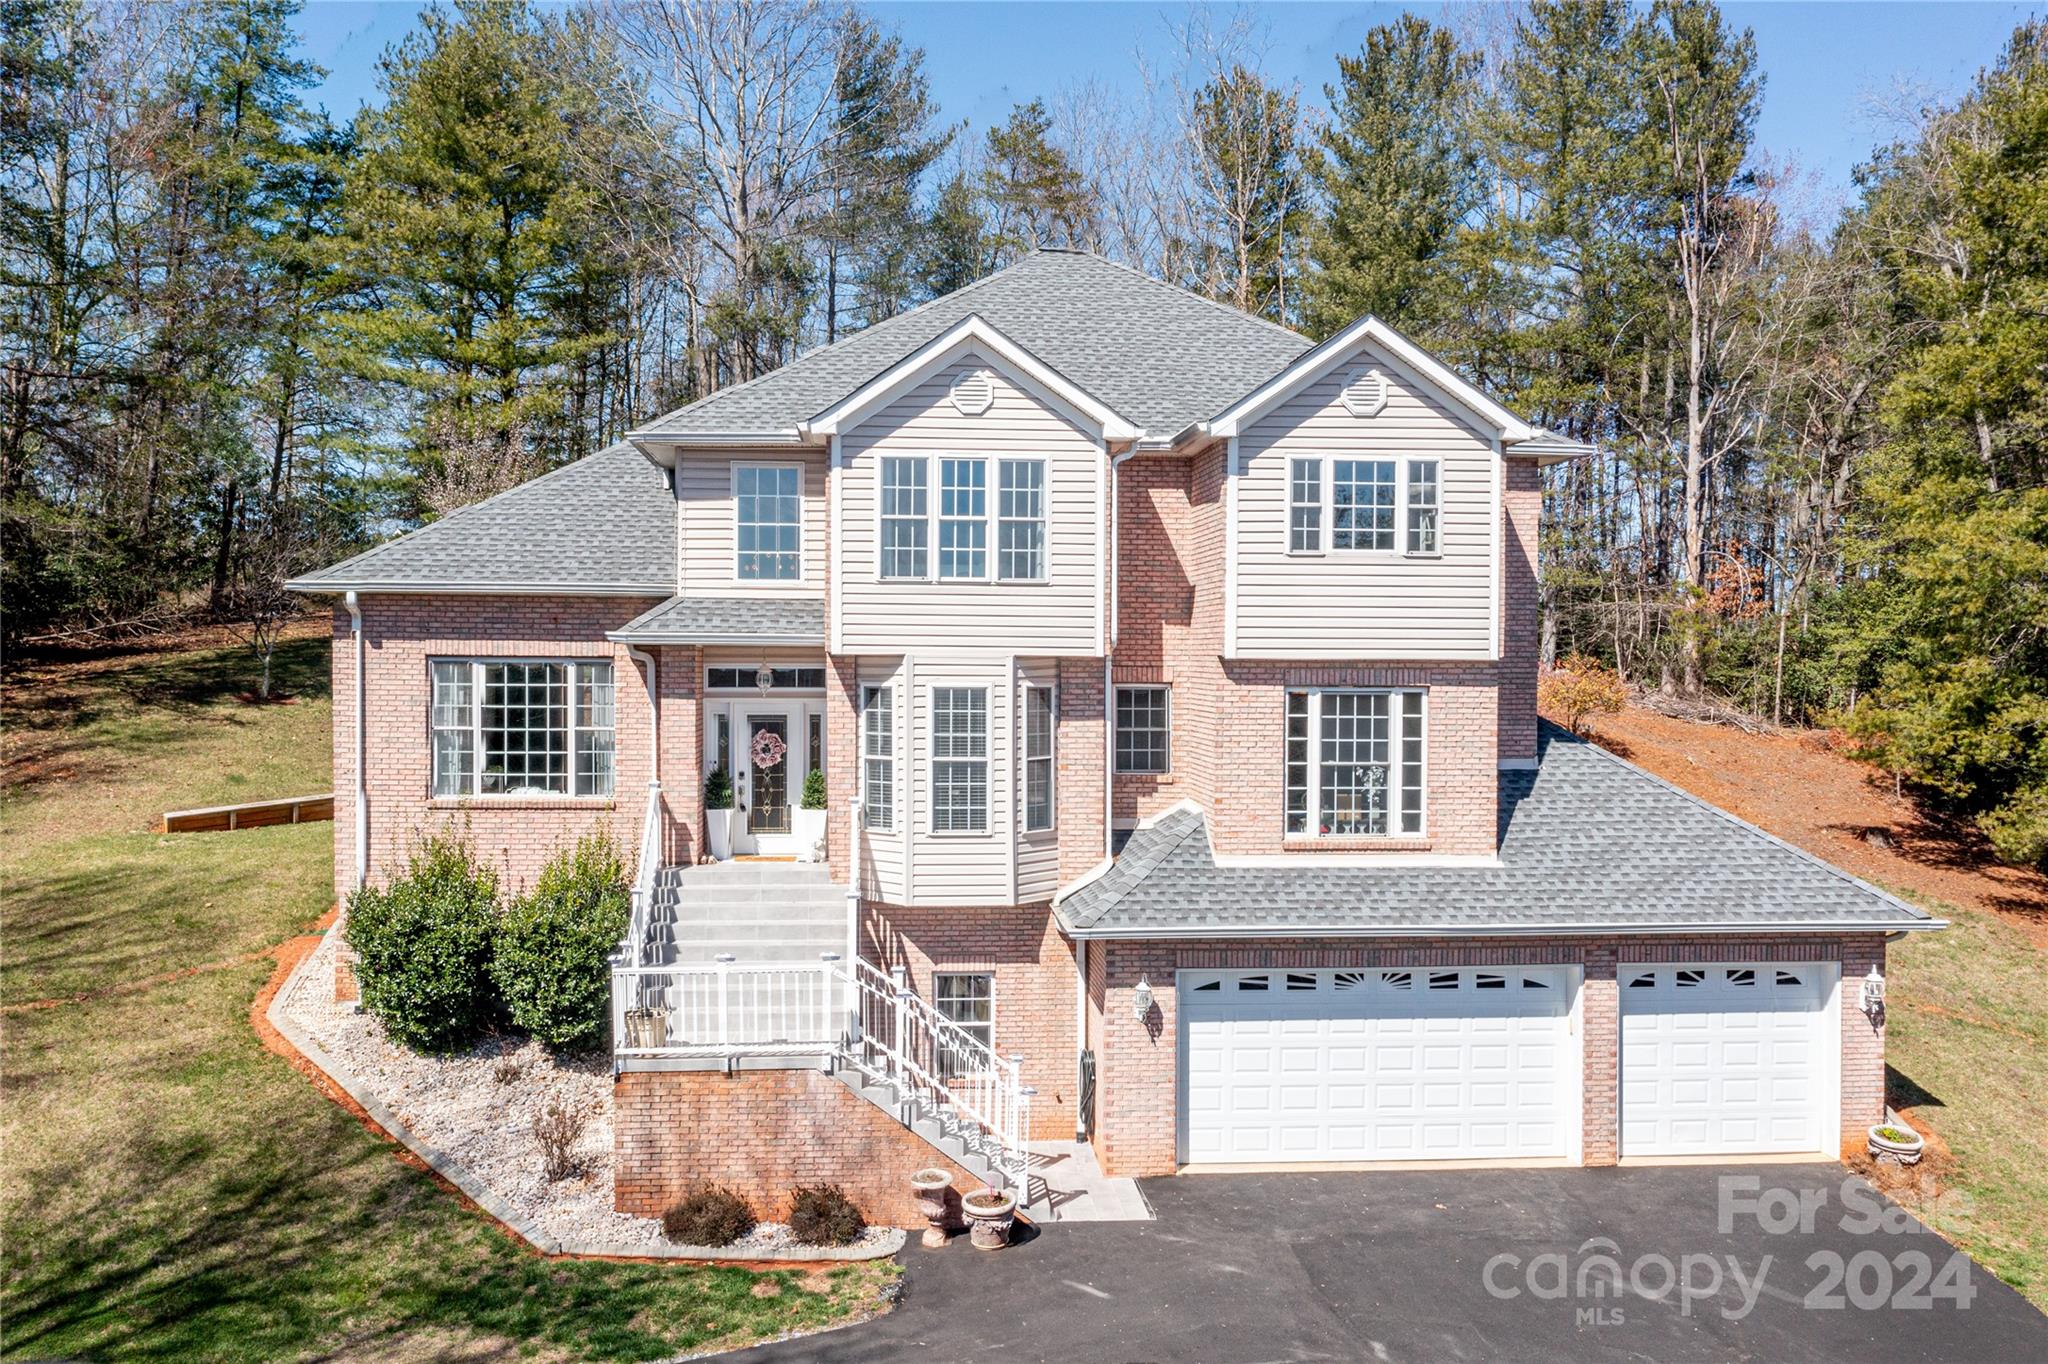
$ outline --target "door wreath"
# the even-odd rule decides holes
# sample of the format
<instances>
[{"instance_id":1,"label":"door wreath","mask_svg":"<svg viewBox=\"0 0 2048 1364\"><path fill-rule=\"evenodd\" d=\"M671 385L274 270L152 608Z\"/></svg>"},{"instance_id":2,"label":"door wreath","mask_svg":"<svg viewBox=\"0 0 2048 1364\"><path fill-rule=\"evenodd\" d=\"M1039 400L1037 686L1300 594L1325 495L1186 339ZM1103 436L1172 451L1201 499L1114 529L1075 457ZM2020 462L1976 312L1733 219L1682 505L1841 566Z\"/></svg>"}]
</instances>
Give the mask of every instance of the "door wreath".
<instances>
[{"instance_id":1,"label":"door wreath","mask_svg":"<svg viewBox=\"0 0 2048 1364\"><path fill-rule=\"evenodd\" d=\"M757 732L751 745L751 756L754 767L762 769L771 769L780 764L787 751L787 744L772 730L763 729Z\"/></svg>"}]
</instances>

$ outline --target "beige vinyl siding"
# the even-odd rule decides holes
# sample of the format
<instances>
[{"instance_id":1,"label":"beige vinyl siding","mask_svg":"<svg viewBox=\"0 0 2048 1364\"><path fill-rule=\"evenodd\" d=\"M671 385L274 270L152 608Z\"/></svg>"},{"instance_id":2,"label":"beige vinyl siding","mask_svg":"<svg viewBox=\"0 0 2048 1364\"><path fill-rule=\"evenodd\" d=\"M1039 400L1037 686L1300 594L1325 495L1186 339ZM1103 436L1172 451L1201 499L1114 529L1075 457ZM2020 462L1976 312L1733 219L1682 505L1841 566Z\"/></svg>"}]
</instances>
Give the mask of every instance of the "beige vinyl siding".
<instances>
[{"instance_id":1,"label":"beige vinyl siding","mask_svg":"<svg viewBox=\"0 0 2048 1364\"><path fill-rule=\"evenodd\" d=\"M1395 367L1365 347L1331 373L1260 418L1240 436L1236 508L1236 657L1490 660L1494 652L1494 573L1497 527L1496 464L1491 437L1405 379ZM1435 458L1439 464L1439 556L1406 556L1405 507L1398 507L1396 552L1330 550L1328 517L1324 518L1322 555L1289 555L1289 467L1297 457L1320 457L1326 488L1336 460ZM1341 402L1341 386L1360 365L1376 363L1388 378L1388 402L1377 416L1354 417Z\"/></svg>"},{"instance_id":2,"label":"beige vinyl siding","mask_svg":"<svg viewBox=\"0 0 2048 1364\"><path fill-rule=\"evenodd\" d=\"M1025 795L1023 757L1025 750L1025 729L1021 698L1017 704L1013 746L1016 783L1013 805L1017 812L1017 883L1016 902L1022 904L1050 900L1059 883L1058 775L1060 742L1057 701L1055 696L1054 723L1054 827L1048 830L1024 831ZM1053 688L1057 680L1057 663L1051 659L1019 661L1020 681L1038 687Z\"/></svg>"},{"instance_id":3,"label":"beige vinyl siding","mask_svg":"<svg viewBox=\"0 0 2048 1364\"><path fill-rule=\"evenodd\" d=\"M894 688L895 790L892 828L887 831L865 829L862 859L864 896L900 905L908 900L904 877L904 847L912 810L906 763L908 710L900 659L861 659L857 667L862 698L869 687ZM865 762L864 733L861 714L856 712L855 760ZM857 772L854 786L859 791L863 779Z\"/></svg>"},{"instance_id":4,"label":"beige vinyl siding","mask_svg":"<svg viewBox=\"0 0 2048 1364\"><path fill-rule=\"evenodd\" d=\"M1103 566L1100 519L1105 457L1095 436L1012 381L996 366L971 357L934 373L841 438L839 641L844 652L899 652L941 638L950 651L988 650L993 653L1087 654L1097 652ZM990 512L997 507L999 460L1030 456L1046 460L1046 582L880 581L877 566L877 499L882 460L891 454L929 459L928 491L936 507L941 456L985 457ZM970 369L990 370L995 399L987 411L972 417L955 410L948 395L955 376ZM991 573L997 562L997 528L992 519L987 537ZM934 529L928 566L936 572L937 547Z\"/></svg>"},{"instance_id":5,"label":"beige vinyl siding","mask_svg":"<svg viewBox=\"0 0 2048 1364\"><path fill-rule=\"evenodd\" d=\"M906 829L912 865L909 903L933 906L1011 905L1013 802L1012 795L1010 659L934 659L918 655L910 688L908 790ZM989 823L985 834L936 834L932 832L931 769L933 690L952 687L985 688L989 696Z\"/></svg>"},{"instance_id":6,"label":"beige vinyl siding","mask_svg":"<svg viewBox=\"0 0 2048 1364\"><path fill-rule=\"evenodd\" d=\"M762 596L815 596L824 593L827 580L827 454L822 450L764 450L760 451L683 452L678 464L680 595L704 597ZM800 465L802 469L802 577L795 581L742 581L736 577L734 468L741 465Z\"/></svg>"}]
</instances>

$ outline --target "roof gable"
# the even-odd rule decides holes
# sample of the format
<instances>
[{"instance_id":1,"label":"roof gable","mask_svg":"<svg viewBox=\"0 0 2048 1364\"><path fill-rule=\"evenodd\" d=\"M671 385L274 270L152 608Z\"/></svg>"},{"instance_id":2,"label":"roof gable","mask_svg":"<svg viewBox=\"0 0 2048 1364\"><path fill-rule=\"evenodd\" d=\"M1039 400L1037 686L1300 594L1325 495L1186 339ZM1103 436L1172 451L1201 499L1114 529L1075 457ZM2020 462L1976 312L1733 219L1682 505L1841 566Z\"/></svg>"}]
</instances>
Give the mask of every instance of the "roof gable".
<instances>
[{"instance_id":1,"label":"roof gable","mask_svg":"<svg viewBox=\"0 0 2048 1364\"><path fill-rule=\"evenodd\" d=\"M1110 407L1015 342L978 314L971 314L951 329L921 346L798 428L807 438L834 437L846 433L883 410L930 375L972 356L985 360L1044 405L1065 412L1109 441L1136 440L1143 432Z\"/></svg>"}]
</instances>

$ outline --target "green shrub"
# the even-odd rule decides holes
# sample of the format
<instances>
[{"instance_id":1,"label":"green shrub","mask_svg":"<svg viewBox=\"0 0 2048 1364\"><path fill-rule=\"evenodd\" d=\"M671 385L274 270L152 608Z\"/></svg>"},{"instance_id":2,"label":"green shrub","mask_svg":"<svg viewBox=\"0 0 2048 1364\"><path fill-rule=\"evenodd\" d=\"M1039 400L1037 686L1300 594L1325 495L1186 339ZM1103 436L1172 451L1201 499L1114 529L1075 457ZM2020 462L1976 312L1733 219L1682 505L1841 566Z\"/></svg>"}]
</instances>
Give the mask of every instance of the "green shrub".
<instances>
[{"instance_id":1,"label":"green shrub","mask_svg":"<svg viewBox=\"0 0 2048 1364\"><path fill-rule=\"evenodd\" d=\"M825 809L827 805L827 788L822 772L813 768L807 774L803 783L801 798L801 808L809 810Z\"/></svg>"},{"instance_id":2,"label":"green shrub","mask_svg":"<svg viewBox=\"0 0 2048 1364\"><path fill-rule=\"evenodd\" d=\"M663 1214L663 1230L670 1239L685 1245L720 1246L728 1245L751 1232L757 1223L747 1202L734 1192L716 1185L705 1185L692 1190Z\"/></svg>"},{"instance_id":3,"label":"green shrub","mask_svg":"<svg viewBox=\"0 0 2048 1364\"><path fill-rule=\"evenodd\" d=\"M723 766L713 768L706 778L704 785L704 803L707 810L729 810L734 808L734 792L731 776Z\"/></svg>"},{"instance_id":4,"label":"green shrub","mask_svg":"<svg viewBox=\"0 0 2048 1364\"><path fill-rule=\"evenodd\" d=\"M513 1024L550 1047L591 1046L603 1040L609 1014L610 960L630 922L630 891L622 855L610 838L601 833L584 836L574 847L560 852L543 868L532 891L513 902L499 924L491 967L492 978Z\"/></svg>"},{"instance_id":5,"label":"green shrub","mask_svg":"<svg viewBox=\"0 0 2048 1364\"><path fill-rule=\"evenodd\" d=\"M351 896L344 938L357 955L356 974L364 1007L379 1019L392 1040L424 1052L460 1047L491 1021L495 1010L489 971L498 916L496 875L477 863L466 840L448 833L424 836L411 851L405 873L385 888L366 887Z\"/></svg>"},{"instance_id":6,"label":"green shrub","mask_svg":"<svg viewBox=\"0 0 2048 1364\"><path fill-rule=\"evenodd\" d=\"M852 1243L860 1237L867 1227L863 1216L837 1184L827 1184L813 1187L798 1187L793 1193L789 1225L793 1238L801 1244L817 1246L844 1246Z\"/></svg>"}]
</instances>

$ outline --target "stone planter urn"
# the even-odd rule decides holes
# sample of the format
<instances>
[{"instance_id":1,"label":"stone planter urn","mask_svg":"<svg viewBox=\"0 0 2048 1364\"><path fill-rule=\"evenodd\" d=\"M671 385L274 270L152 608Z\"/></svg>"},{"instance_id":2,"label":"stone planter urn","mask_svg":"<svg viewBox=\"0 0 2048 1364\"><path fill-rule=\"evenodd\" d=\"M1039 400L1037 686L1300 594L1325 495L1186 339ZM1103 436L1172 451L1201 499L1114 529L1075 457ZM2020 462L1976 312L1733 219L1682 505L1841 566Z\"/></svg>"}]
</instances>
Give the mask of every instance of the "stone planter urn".
<instances>
[{"instance_id":1,"label":"stone planter urn","mask_svg":"<svg viewBox=\"0 0 2048 1364\"><path fill-rule=\"evenodd\" d=\"M922 1234L921 1243L925 1248L940 1248L946 1244L952 1181L951 1173L935 1166L915 1171L911 1177L913 1194L920 1213L925 1217L928 1225Z\"/></svg>"},{"instance_id":2,"label":"stone planter urn","mask_svg":"<svg viewBox=\"0 0 2048 1364\"><path fill-rule=\"evenodd\" d=\"M1867 1148L1870 1155L1878 1161L1908 1166L1918 1163L1924 1152L1924 1139L1901 1123L1886 1123L1869 1128Z\"/></svg>"},{"instance_id":3,"label":"stone planter urn","mask_svg":"<svg viewBox=\"0 0 2048 1364\"><path fill-rule=\"evenodd\" d=\"M1013 1192L998 1192L992 1189L984 1189L963 1199L960 1207L969 1224L971 1243L978 1248L988 1249L1003 1248L1010 1242L1018 1200Z\"/></svg>"}]
</instances>

